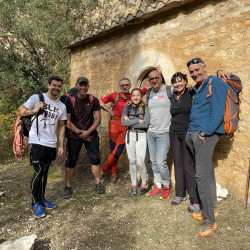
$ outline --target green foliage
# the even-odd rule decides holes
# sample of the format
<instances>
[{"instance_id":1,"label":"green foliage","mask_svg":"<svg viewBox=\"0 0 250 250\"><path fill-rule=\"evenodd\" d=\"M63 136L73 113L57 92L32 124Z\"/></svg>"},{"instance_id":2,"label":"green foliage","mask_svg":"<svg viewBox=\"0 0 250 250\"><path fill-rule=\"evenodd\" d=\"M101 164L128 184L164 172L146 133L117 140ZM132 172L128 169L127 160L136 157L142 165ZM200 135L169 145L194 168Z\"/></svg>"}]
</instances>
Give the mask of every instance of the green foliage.
<instances>
[{"instance_id":1,"label":"green foliage","mask_svg":"<svg viewBox=\"0 0 250 250\"><path fill-rule=\"evenodd\" d=\"M2 163L5 159L7 159L13 157L12 144L13 146L14 133L13 128L15 123L16 117L16 112L12 112L12 113L5 115L1 115L0 113L0 136L1 140L0 153L0 157Z\"/></svg>"},{"instance_id":2,"label":"green foliage","mask_svg":"<svg viewBox=\"0 0 250 250\"><path fill-rule=\"evenodd\" d=\"M52 75L58 75L64 79L67 85L70 72L70 51L63 48L79 37L82 31L78 23L86 21L85 13L90 13L99 4L98 0L89 1L73 0L0 0L1 7L0 10L0 113L8 113L12 110L14 110L28 98L32 94L45 91L48 77Z\"/></svg>"}]
</instances>

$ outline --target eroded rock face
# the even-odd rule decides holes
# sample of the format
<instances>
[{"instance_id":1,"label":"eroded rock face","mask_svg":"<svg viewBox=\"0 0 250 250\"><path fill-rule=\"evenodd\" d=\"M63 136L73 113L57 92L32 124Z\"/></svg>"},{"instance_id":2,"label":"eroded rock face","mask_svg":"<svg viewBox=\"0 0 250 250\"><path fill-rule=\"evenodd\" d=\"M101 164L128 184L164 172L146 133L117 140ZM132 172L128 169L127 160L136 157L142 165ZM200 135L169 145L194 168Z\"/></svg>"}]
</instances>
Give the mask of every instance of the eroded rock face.
<instances>
[{"instance_id":1,"label":"eroded rock face","mask_svg":"<svg viewBox=\"0 0 250 250\"><path fill-rule=\"evenodd\" d=\"M37 238L37 236L35 235L29 235L31 236L26 236L14 241L7 241L1 244L0 247L1 250L32 250L34 246L35 242L35 241Z\"/></svg>"},{"instance_id":2,"label":"eroded rock face","mask_svg":"<svg viewBox=\"0 0 250 250\"><path fill-rule=\"evenodd\" d=\"M197 57L204 59L208 69L208 73L215 75L219 68L236 74L242 79L243 89L239 128L231 143L226 135L222 137L217 145L213 159L214 160L217 182L227 189L231 195L244 200L246 192L246 186L250 154L250 148L249 144L250 138L250 70L250 49L249 45L250 41L250 2L233 0L223 1L211 1L194 1L190 4L181 6L167 10L152 18L146 20L140 24L133 25L106 35L85 45L72 48L71 65L71 84L75 85L76 80L79 75L86 75L90 81L90 92L99 98L118 90L118 80L123 77L129 77L132 81L132 88L140 86L143 72L148 68L160 64L163 70L163 74L168 84L172 75L178 71L188 74L186 62L191 59ZM104 161L108 153L107 123L108 115L103 113L103 120L100 129L102 157ZM124 167L129 167L125 152L122 160L118 163ZM193 82L189 76L189 83ZM174 181L174 175L172 170L172 178Z\"/></svg>"}]
</instances>

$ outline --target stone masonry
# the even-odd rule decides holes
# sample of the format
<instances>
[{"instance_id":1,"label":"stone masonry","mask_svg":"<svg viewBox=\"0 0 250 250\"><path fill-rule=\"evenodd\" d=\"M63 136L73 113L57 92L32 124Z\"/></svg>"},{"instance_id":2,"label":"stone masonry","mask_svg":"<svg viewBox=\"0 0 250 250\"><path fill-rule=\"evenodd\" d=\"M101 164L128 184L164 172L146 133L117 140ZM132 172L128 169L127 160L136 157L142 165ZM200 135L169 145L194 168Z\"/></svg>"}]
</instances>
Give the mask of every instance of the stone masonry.
<instances>
[{"instance_id":1,"label":"stone masonry","mask_svg":"<svg viewBox=\"0 0 250 250\"><path fill-rule=\"evenodd\" d=\"M224 0L212 1L164 1L171 2L163 11L156 11L153 15L142 20L138 19L136 24L125 26L111 32L104 33L90 41L69 46L71 50L71 84L74 85L78 76L83 75L89 78L91 86L89 91L99 98L118 90L118 80L123 77L129 77L132 82L132 88L140 86L141 81L147 69L160 64L163 70L163 74L168 85L172 75L178 71L188 74L186 62L191 59L197 57L203 58L207 65L209 74L216 74L217 69L222 69L236 74L242 79L243 89L239 129L231 143L226 136L222 136L215 150L214 159L217 182L228 189L230 194L241 200L245 200L250 154L250 105L250 0ZM100 131L102 142L102 161L105 161L107 144L107 115L103 113L103 119ZM129 166L125 155L123 161L120 161L120 167ZM176 2L182 2L179 6ZM190 76L188 81L192 83Z\"/></svg>"}]
</instances>

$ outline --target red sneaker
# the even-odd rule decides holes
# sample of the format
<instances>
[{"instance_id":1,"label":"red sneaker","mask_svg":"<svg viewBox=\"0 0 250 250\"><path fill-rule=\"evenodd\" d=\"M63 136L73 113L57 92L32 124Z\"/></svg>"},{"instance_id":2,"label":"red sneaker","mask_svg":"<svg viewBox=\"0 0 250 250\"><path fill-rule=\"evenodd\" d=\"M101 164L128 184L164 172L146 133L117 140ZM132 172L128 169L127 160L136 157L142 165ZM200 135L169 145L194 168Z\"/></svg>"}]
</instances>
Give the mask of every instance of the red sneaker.
<instances>
[{"instance_id":1,"label":"red sneaker","mask_svg":"<svg viewBox=\"0 0 250 250\"><path fill-rule=\"evenodd\" d=\"M159 186L155 185L153 190L147 193L147 196L151 197L159 194L162 192L162 188L158 188L158 187Z\"/></svg>"},{"instance_id":2,"label":"red sneaker","mask_svg":"<svg viewBox=\"0 0 250 250\"><path fill-rule=\"evenodd\" d=\"M171 192L171 189L170 191L169 187L164 186L162 189L161 195L160 198L162 200L164 200L168 198Z\"/></svg>"}]
</instances>

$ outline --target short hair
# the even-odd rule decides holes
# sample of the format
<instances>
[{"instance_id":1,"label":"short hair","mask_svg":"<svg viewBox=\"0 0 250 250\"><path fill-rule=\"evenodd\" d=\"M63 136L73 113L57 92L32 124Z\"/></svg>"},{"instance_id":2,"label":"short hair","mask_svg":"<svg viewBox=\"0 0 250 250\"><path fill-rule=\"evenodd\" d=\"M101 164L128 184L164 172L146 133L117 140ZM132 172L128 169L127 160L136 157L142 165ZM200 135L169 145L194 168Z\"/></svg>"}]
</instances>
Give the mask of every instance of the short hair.
<instances>
[{"instance_id":1,"label":"short hair","mask_svg":"<svg viewBox=\"0 0 250 250\"><path fill-rule=\"evenodd\" d=\"M64 83L63 82L62 78L58 77L60 76L51 76L48 80L48 84L52 84L50 83L54 80L60 82Z\"/></svg>"},{"instance_id":2,"label":"short hair","mask_svg":"<svg viewBox=\"0 0 250 250\"><path fill-rule=\"evenodd\" d=\"M121 82L125 80L129 82L131 85L131 83L130 79L123 77L125 78L121 78L118 83L119 83L119 86Z\"/></svg>"},{"instance_id":3,"label":"short hair","mask_svg":"<svg viewBox=\"0 0 250 250\"><path fill-rule=\"evenodd\" d=\"M188 83L187 75L180 72L177 72L172 76L171 81L172 84L176 83L177 79L180 78L182 80L186 81Z\"/></svg>"},{"instance_id":4,"label":"short hair","mask_svg":"<svg viewBox=\"0 0 250 250\"><path fill-rule=\"evenodd\" d=\"M152 71L156 71L159 72L160 76L161 74L162 80L162 84L166 84L165 79L162 73L161 73L156 69L158 68L153 68L147 73L147 77L148 79L149 75Z\"/></svg>"}]
</instances>

